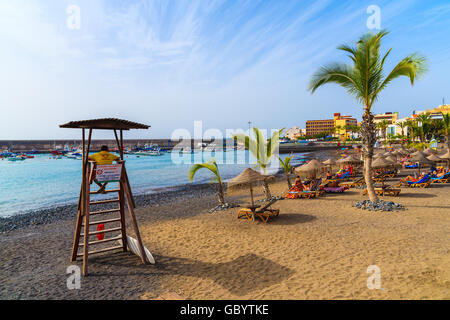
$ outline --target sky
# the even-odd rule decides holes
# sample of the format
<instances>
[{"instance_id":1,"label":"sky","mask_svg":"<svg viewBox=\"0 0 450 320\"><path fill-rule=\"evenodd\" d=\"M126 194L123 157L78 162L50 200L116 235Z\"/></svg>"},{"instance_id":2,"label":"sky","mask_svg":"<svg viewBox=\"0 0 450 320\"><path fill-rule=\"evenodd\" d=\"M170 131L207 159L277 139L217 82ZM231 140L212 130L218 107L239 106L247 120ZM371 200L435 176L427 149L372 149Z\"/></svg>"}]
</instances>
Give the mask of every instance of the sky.
<instances>
[{"instance_id":1,"label":"sky","mask_svg":"<svg viewBox=\"0 0 450 320\"><path fill-rule=\"evenodd\" d=\"M340 87L332 84L321 88L312 95L307 89L312 74L321 66L330 62L347 62L348 58L335 48L340 44L354 44L362 34L370 31L367 21L375 13L367 8L374 5L380 8L380 28L391 31L383 43L383 51L393 48L385 67L389 69L409 53L418 52L428 58L428 72L412 87L406 78L397 80L384 90L373 108L373 113L399 112L401 117L410 115L413 111L440 106L444 97L450 102L450 2L446 0L349 1L339 0L302 1L298 0L157 0L139 1L99 0L1 0L0 8L0 139L71 139L80 137L80 130L62 129L57 126L68 121L107 117L117 117L150 125L151 129L126 132L125 138L169 138L176 129L193 130L195 120L203 121L203 129L216 128L220 130L246 128L250 120L254 126L266 129L304 127L306 120L331 118L334 112L355 116L360 120L362 107ZM111 133L95 132L93 138L111 138Z\"/></svg>"}]
</instances>

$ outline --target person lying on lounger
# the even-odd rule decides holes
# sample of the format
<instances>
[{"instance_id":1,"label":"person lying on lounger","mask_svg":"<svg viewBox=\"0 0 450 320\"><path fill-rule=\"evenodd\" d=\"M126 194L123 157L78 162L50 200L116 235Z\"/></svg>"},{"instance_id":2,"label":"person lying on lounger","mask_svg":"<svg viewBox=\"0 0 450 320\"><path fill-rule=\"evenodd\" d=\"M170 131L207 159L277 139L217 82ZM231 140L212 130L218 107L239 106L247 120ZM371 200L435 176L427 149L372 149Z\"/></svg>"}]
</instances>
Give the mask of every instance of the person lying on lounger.
<instances>
[{"instance_id":1,"label":"person lying on lounger","mask_svg":"<svg viewBox=\"0 0 450 320\"><path fill-rule=\"evenodd\" d=\"M297 197L293 194L291 194L297 192L301 192L305 190L305 187L302 182L300 177L297 177L294 183L294 186L288 190L287 198L291 198L293 199ZM291 193L288 192L293 192Z\"/></svg>"},{"instance_id":2,"label":"person lying on lounger","mask_svg":"<svg viewBox=\"0 0 450 320\"><path fill-rule=\"evenodd\" d=\"M421 175L417 177L416 174L414 177L409 175L409 176L406 177L402 179L400 179L400 181L405 182L416 182L422 179L424 176L422 173Z\"/></svg>"},{"instance_id":3,"label":"person lying on lounger","mask_svg":"<svg viewBox=\"0 0 450 320\"><path fill-rule=\"evenodd\" d=\"M447 174L447 173L443 171L439 172L438 173L435 169L432 173L432 177L439 178Z\"/></svg>"}]
</instances>

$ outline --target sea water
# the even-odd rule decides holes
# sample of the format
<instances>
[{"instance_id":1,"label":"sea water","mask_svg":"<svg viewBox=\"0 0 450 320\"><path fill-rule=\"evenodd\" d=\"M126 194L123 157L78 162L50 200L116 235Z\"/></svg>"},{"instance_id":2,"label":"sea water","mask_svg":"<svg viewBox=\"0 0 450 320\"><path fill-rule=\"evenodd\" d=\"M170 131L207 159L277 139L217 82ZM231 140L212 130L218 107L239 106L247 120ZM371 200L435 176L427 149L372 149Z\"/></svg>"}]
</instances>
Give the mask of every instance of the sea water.
<instances>
[{"instance_id":1,"label":"sea water","mask_svg":"<svg viewBox=\"0 0 450 320\"><path fill-rule=\"evenodd\" d=\"M49 154L37 154L35 158L22 161L10 161L6 159L0 160L0 218L39 209L74 203L78 200L81 180L82 161L63 157L59 160ZM224 181L235 176L248 167L255 167L254 163L249 163L251 158L246 151L236 151L224 152L201 152L193 154L179 154L174 157L169 153L164 153L160 156L145 156L125 155L127 171L131 187L134 195L156 192L162 188L177 186L190 183L187 176L189 168L194 161L200 163L208 160L212 157L216 158L219 163L219 171ZM194 178L194 183L205 183L210 181L213 177L212 173L208 170L202 169L197 172ZM232 159L232 164L220 164L220 159ZM297 154L294 158L298 159L303 156Z\"/></svg>"}]
</instances>

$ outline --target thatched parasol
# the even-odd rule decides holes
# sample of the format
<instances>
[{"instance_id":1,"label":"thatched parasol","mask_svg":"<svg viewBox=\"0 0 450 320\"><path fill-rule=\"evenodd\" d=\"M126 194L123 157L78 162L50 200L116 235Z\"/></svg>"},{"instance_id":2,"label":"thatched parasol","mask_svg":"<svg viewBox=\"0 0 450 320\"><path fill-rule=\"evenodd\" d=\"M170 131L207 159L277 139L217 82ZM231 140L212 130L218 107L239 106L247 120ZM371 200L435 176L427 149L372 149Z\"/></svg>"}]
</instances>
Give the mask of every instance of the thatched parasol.
<instances>
[{"instance_id":1,"label":"thatched parasol","mask_svg":"<svg viewBox=\"0 0 450 320\"><path fill-rule=\"evenodd\" d=\"M427 154L429 155L438 153L435 151L437 150L435 150L431 148L428 148L424 150L423 153Z\"/></svg>"},{"instance_id":2,"label":"thatched parasol","mask_svg":"<svg viewBox=\"0 0 450 320\"><path fill-rule=\"evenodd\" d=\"M296 174L305 173L314 173L314 175L317 171L318 170L322 169L324 166L319 160L315 159L312 160L306 164L302 165L303 166L298 167L294 170Z\"/></svg>"},{"instance_id":3,"label":"thatched parasol","mask_svg":"<svg viewBox=\"0 0 450 320\"><path fill-rule=\"evenodd\" d=\"M253 184L259 182L263 181L269 177L265 176L254 170L250 168L247 168L241 173L239 175L228 181L228 187L234 186L237 185L249 185L250 189L251 199L251 203L253 207L254 205L253 190L252 188Z\"/></svg>"},{"instance_id":4,"label":"thatched parasol","mask_svg":"<svg viewBox=\"0 0 450 320\"><path fill-rule=\"evenodd\" d=\"M439 155L439 158L442 160L447 160L448 162L448 169L450 169L450 150L446 150L448 151L445 154Z\"/></svg>"},{"instance_id":5,"label":"thatched parasol","mask_svg":"<svg viewBox=\"0 0 450 320\"><path fill-rule=\"evenodd\" d=\"M372 162L372 168L378 169L381 168L386 168L392 165L392 163L388 161L384 158L378 158Z\"/></svg>"},{"instance_id":6,"label":"thatched parasol","mask_svg":"<svg viewBox=\"0 0 450 320\"><path fill-rule=\"evenodd\" d=\"M389 161L384 158L378 158L372 162L372 168L377 169L384 169L393 165L393 163ZM384 187L384 179L382 179L382 184Z\"/></svg>"},{"instance_id":7,"label":"thatched parasol","mask_svg":"<svg viewBox=\"0 0 450 320\"><path fill-rule=\"evenodd\" d=\"M426 157L427 159L432 161L435 162L439 162L443 161L440 157L434 154L429 155L431 156Z\"/></svg>"},{"instance_id":8,"label":"thatched parasol","mask_svg":"<svg viewBox=\"0 0 450 320\"><path fill-rule=\"evenodd\" d=\"M385 159L395 164L397 163L397 160L395 156L391 155L390 155L385 158Z\"/></svg>"},{"instance_id":9,"label":"thatched parasol","mask_svg":"<svg viewBox=\"0 0 450 320\"><path fill-rule=\"evenodd\" d=\"M376 153L373 157L374 159L375 157L375 159L384 157L383 153Z\"/></svg>"},{"instance_id":10,"label":"thatched parasol","mask_svg":"<svg viewBox=\"0 0 450 320\"><path fill-rule=\"evenodd\" d=\"M337 162L335 161L334 160L330 158L330 159L327 160L322 163L325 165L333 165Z\"/></svg>"},{"instance_id":11,"label":"thatched parasol","mask_svg":"<svg viewBox=\"0 0 450 320\"><path fill-rule=\"evenodd\" d=\"M330 158L331 159L325 160L327 161L322 162L325 166L329 166L331 171L333 165L336 164L336 161Z\"/></svg>"},{"instance_id":12,"label":"thatched parasol","mask_svg":"<svg viewBox=\"0 0 450 320\"><path fill-rule=\"evenodd\" d=\"M411 162L415 162L419 163L418 170L419 174L420 172L420 166L427 165L434 165L434 162L426 158L426 155L419 151L417 154L410 159Z\"/></svg>"},{"instance_id":13,"label":"thatched parasol","mask_svg":"<svg viewBox=\"0 0 450 320\"><path fill-rule=\"evenodd\" d=\"M319 160L315 159L312 160L306 164L303 165L295 169L296 172L309 172L323 168L324 166Z\"/></svg>"}]
</instances>

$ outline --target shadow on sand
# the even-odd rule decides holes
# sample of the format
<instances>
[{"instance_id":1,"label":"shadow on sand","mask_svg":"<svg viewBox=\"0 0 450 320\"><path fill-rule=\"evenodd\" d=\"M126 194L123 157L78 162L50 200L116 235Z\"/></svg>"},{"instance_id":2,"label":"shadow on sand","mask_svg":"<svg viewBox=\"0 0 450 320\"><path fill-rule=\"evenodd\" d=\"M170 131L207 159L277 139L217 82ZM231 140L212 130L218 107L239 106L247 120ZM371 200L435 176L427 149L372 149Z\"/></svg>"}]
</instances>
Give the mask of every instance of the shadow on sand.
<instances>
[{"instance_id":1,"label":"shadow on sand","mask_svg":"<svg viewBox=\"0 0 450 320\"><path fill-rule=\"evenodd\" d=\"M92 276L125 277L145 275L149 276L164 275L178 275L212 280L233 294L241 296L256 290L260 290L282 282L293 275L294 271L275 262L255 254L247 254L236 258L228 262L218 263L203 262L198 260L166 256L156 256L155 259L158 262L154 265L145 265L139 264L139 260L136 256L129 253L119 253L106 256L99 256L94 259L90 259L92 269L99 265L111 267L118 269L106 273L100 272L94 272ZM125 267L128 272L124 272Z\"/></svg>"}]
</instances>

